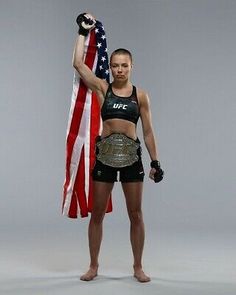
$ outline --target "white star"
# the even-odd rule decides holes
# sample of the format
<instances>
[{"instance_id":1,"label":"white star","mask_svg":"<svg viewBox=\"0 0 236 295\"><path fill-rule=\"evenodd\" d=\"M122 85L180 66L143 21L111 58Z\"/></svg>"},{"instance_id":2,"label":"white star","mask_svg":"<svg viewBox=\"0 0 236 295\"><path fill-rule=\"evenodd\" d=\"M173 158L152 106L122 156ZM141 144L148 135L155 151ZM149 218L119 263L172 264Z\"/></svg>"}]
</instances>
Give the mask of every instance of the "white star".
<instances>
[{"instance_id":1,"label":"white star","mask_svg":"<svg viewBox=\"0 0 236 295\"><path fill-rule=\"evenodd\" d=\"M99 65L100 70L104 69L103 68L102 64L100 67Z\"/></svg>"},{"instance_id":2,"label":"white star","mask_svg":"<svg viewBox=\"0 0 236 295\"><path fill-rule=\"evenodd\" d=\"M99 48L103 45L100 43L98 43L97 46Z\"/></svg>"},{"instance_id":3,"label":"white star","mask_svg":"<svg viewBox=\"0 0 236 295\"><path fill-rule=\"evenodd\" d=\"M103 56L101 59L103 62L107 59Z\"/></svg>"},{"instance_id":4,"label":"white star","mask_svg":"<svg viewBox=\"0 0 236 295\"><path fill-rule=\"evenodd\" d=\"M103 40L106 39L105 35L101 35L103 36L101 37Z\"/></svg>"},{"instance_id":5,"label":"white star","mask_svg":"<svg viewBox=\"0 0 236 295\"><path fill-rule=\"evenodd\" d=\"M107 52L107 48L105 48L105 52Z\"/></svg>"},{"instance_id":6,"label":"white star","mask_svg":"<svg viewBox=\"0 0 236 295\"><path fill-rule=\"evenodd\" d=\"M109 70L106 70L105 73L108 74L109 74Z\"/></svg>"},{"instance_id":7,"label":"white star","mask_svg":"<svg viewBox=\"0 0 236 295\"><path fill-rule=\"evenodd\" d=\"M99 31L99 29L97 27L95 30L95 33L98 33Z\"/></svg>"}]
</instances>

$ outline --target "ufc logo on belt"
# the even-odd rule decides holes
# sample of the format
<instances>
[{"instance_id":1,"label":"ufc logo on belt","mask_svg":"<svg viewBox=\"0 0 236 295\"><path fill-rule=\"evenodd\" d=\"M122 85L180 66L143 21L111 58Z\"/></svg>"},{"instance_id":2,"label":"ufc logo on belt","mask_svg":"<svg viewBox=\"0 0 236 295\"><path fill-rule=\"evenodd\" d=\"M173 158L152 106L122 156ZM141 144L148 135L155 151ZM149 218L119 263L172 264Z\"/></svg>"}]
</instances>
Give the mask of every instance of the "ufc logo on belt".
<instances>
[{"instance_id":1,"label":"ufc logo on belt","mask_svg":"<svg viewBox=\"0 0 236 295\"><path fill-rule=\"evenodd\" d=\"M124 104L113 104L113 108L116 109L120 109L121 108L125 110L126 110L128 105Z\"/></svg>"}]
</instances>

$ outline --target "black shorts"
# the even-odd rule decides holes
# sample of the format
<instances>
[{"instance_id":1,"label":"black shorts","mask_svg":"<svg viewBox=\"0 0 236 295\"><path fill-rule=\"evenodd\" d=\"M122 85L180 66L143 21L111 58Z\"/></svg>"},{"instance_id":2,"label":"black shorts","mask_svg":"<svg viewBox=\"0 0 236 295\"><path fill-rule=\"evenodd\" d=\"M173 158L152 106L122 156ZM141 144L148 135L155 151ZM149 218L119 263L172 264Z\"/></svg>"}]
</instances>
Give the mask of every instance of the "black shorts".
<instances>
[{"instance_id":1,"label":"black shorts","mask_svg":"<svg viewBox=\"0 0 236 295\"><path fill-rule=\"evenodd\" d=\"M132 165L121 168L117 168L109 166L104 164L98 160L96 160L95 165L92 171L92 176L93 180L97 181L106 182L114 182L118 181L117 178L117 174L118 170L120 175L119 180L121 182L143 182L144 176L145 175L142 162L140 158L138 161L133 164Z\"/></svg>"}]
</instances>

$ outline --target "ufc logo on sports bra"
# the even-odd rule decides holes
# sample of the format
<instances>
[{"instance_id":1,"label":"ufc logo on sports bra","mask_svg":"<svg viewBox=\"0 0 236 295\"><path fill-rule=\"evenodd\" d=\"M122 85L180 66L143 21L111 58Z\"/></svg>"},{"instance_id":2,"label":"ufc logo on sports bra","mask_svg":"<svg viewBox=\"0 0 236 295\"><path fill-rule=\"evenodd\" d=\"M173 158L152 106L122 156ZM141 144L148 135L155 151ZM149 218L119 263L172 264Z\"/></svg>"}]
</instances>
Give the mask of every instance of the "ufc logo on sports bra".
<instances>
[{"instance_id":1,"label":"ufc logo on sports bra","mask_svg":"<svg viewBox=\"0 0 236 295\"><path fill-rule=\"evenodd\" d=\"M113 108L116 109L121 109L121 108L125 110L126 110L128 105L124 104L115 104L117 103L113 104Z\"/></svg>"}]
</instances>

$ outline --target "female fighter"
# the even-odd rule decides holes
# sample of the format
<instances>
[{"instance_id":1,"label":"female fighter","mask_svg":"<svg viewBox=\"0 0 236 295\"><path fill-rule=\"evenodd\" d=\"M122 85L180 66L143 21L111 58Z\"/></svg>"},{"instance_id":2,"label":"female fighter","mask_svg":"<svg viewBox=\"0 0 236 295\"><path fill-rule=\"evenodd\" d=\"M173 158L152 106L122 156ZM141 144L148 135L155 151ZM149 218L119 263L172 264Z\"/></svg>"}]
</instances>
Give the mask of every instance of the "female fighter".
<instances>
[{"instance_id":1,"label":"female fighter","mask_svg":"<svg viewBox=\"0 0 236 295\"><path fill-rule=\"evenodd\" d=\"M111 54L110 61L110 67L113 78L112 84L108 84L105 80L99 79L88 67L83 61L85 37L92 28L93 30L96 20L92 15L84 13L77 18L77 22L79 26L79 34L76 41L73 56L73 66L78 72L81 78L88 88L96 92L101 108L101 115L103 122L103 126L102 133L96 144L96 162L92 172L94 185L93 208L91 215L88 231L90 256L90 265L89 269L85 274L81 276L81 280L89 281L97 276L98 268L98 259L102 236L103 220L106 210L109 196L119 173L123 191L126 200L127 210L130 222L130 237L133 255L133 263L134 277L140 282L146 282L150 281L150 277L145 274L142 268L142 257L145 235L144 224L142 212L142 199L144 172L142 163L140 142L136 133L136 125L139 118L141 119L144 141L151 160L151 168L149 177L156 182L161 181L164 173L160 166L157 149L151 119L149 98L146 92L134 86L130 79L132 67L132 55L128 50L120 48L116 50Z\"/></svg>"}]
</instances>

